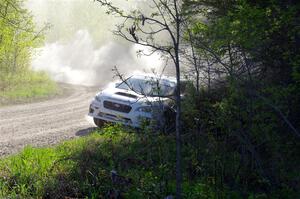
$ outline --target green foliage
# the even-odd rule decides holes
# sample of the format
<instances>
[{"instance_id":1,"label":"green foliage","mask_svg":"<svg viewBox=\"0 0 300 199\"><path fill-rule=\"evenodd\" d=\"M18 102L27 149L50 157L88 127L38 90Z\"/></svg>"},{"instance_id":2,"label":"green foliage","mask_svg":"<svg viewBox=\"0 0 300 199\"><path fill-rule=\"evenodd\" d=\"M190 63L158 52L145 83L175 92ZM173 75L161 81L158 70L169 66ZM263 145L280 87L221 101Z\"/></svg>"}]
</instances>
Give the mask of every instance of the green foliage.
<instances>
[{"instance_id":1,"label":"green foliage","mask_svg":"<svg viewBox=\"0 0 300 199\"><path fill-rule=\"evenodd\" d=\"M47 184L46 179L51 178L49 171L56 157L53 149L48 148L42 149L34 149L30 147L26 147L21 154L2 160L0 164L1 177L0 182L1 188L0 193L0 197L6 197L10 196L14 198L19 197L31 197L33 192L39 195L43 194L43 187Z\"/></svg>"},{"instance_id":2,"label":"green foliage","mask_svg":"<svg viewBox=\"0 0 300 199\"><path fill-rule=\"evenodd\" d=\"M20 72L28 70L28 63L30 62L31 50L36 47L40 44L43 38L42 32L39 33L35 32L35 26L33 22L33 18L27 10L23 8L23 1L17 0L1 0L0 3L1 14L0 21L0 71L5 74L10 73L14 74Z\"/></svg>"},{"instance_id":3,"label":"green foliage","mask_svg":"<svg viewBox=\"0 0 300 199\"><path fill-rule=\"evenodd\" d=\"M216 20L210 25L210 29L208 33L212 35L214 43L214 49L221 48L230 44L235 46L240 44L242 48L249 50L253 50L264 44L264 33L268 30L269 26L266 15L265 10L254 6L254 7L249 6L246 2L243 2L237 6L234 11L230 12L225 16L221 17Z\"/></svg>"},{"instance_id":4,"label":"green foliage","mask_svg":"<svg viewBox=\"0 0 300 199\"><path fill-rule=\"evenodd\" d=\"M173 136L167 136L140 134L124 128L116 126L108 126L103 129L93 133L86 137L65 142L53 148L38 148L27 147L20 154L5 158L0 161L0 197L11 198L37 198L41 197L62 198L66 197L93 198L107 197L107 193L111 190L118 191L126 198L158 198L175 194L175 185L173 167L173 162L175 162L175 141ZM205 180L198 177L193 180L189 180L188 173L191 168L184 168L184 198L218 198L212 184L209 183L210 180ZM195 156L194 152L189 150L186 144L184 148L185 165L192 161ZM111 179L111 171L114 170L126 181L113 183ZM222 192L223 195L235 195L225 188Z\"/></svg>"},{"instance_id":5,"label":"green foliage","mask_svg":"<svg viewBox=\"0 0 300 199\"><path fill-rule=\"evenodd\" d=\"M130 133L120 127L109 126L104 129L84 138L77 139L70 141L64 143L55 148L35 149L28 146L21 154L3 159L0 163L0 184L2 185L0 189L0 196L5 197L19 197L23 198L34 197L46 197L47 195L60 198L65 196L74 197L81 197L98 198L105 195L110 189L119 189L127 198L147 196L152 198L165 193L168 189L167 181L172 181L172 164L169 163L174 161L174 143L171 138L158 136L154 137ZM132 179L129 184L112 184L110 173L112 170L116 170L118 174Z\"/></svg>"},{"instance_id":6,"label":"green foliage","mask_svg":"<svg viewBox=\"0 0 300 199\"><path fill-rule=\"evenodd\" d=\"M53 94L58 92L56 84L51 80L49 79L48 75L45 74L40 72L34 72L28 71L28 72L20 74L14 75L6 75L1 74L0 88L1 92L0 93L0 97L4 102L5 104L5 101L12 100L16 101L27 98L32 98L37 97L48 96L49 94Z\"/></svg>"},{"instance_id":7,"label":"green foliage","mask_svg":"<svg viewBox=\"0 0 300 199\"><path fill-rule=\"evenodd\" d=\"M235 76L237 72L241 76L240 68L247 64L250 69L260 66L260 72L264 79L274 84L277 82L283 82L290 83L292 74L297 77L297 67L299 51L299 42L297 42L299 35L298 17L300 5L294 1L284 4L277 1L255 2L244 0L236 1L231 3L227 1L217 1L209 2L201 1L188 1L191 5L202 7L207 7L212 11L207 14L203 11L199 14L206 15L207 20L203 22L197 19L193 21L193 37L198 39L194 43L196 48L208 50L211 54L213 62L218 56L218 62L222 61L226 66L226 70Z\"/></svg>"},{"instance_id":8,"label":"green foliage","mask_svg":"<svg viewBox=\"0 0 300 199\"><path fill-rule=\"evenodd\" d=\"M299 3L292 1L285 4L275 1L253 2L244 0L232 2L218 1L219 5L214 1L210 2L209 1L188 1L189 4L208 7L210 12L200 10L207 16L207 21L195 20L192 31L195 47L200 58L207 58L205 53L209 52L213 69L222 71L225 78L222 85L215 85L207 91L203 90L196 95L190 93L188 103L184 104L185 120L194 122L185 122L188 135L193 134L188 142L192 151L198 151L192 162L196 175L210 178L203 184L210 184L218 197L224 198L224 189L228 188L244 198L293 198L299 196L299 175L297 171L299 167L299 134L292 129L291 124L299 132L300 121L299 116L299 41L299 26L296 25L299 11ZM194 121L192 114L197 113L198 121Z\"/></svg>"},{"instance_id":9,"label":"green foliage","mask_svg":"<svg viewBox=\"0 0 300 199\"><path fill-rule=\"evenodd\" d=\"M226 88L221 88L227 91L225 96L218 96L218 98L211 98L215 94L205 95L205 91L198 98L194 98L195 102L189 102L193 104L198 104L199 117L199 121L184 127L188 130L186 136L191 136L186 141L188 152L192 156L190 162L191 176L200 176L208 181L203 184L208 184L214 187L214 192L220 199L230 195L230 192L224 192L229 186L229 190L234 190L233 194L236 194L243 198L263 198L261 193L265 193L265 198L294 198L297 194L297 185L293 183L298 181L299 177L297 173L299 161L299 143L293 132L289 129L284 121L278 116L278 112L271 107L270 104L277 107L281 110L291 110L290 103L295 103L287 100L293 98L291 94L293 90L280 87L269 87L263 91L270 101L254 96L245 89L234 84ZM216 93L222 93L217 90Z\"/></svg>"},{"instance_id":10,"label":"green foliage","mask_svg":"<svg viewBox=\"0 0 300 199\"><path fill-rule=\"evenodd\" d=\"M42 73L32 72L30 68L31 56L34 51L34 48L38 47L42 42L44 38L44 31L35 31L35 25L33 22L33 18L29 12L29 11L23 8L24 0L0 0L0 91L1 105L2 101L17 100L21 98L27 98L44 96L56 92L56 87L46 74Z\"/></svg>"},{"instance_id":11,"label":"green foliage","mask_svg":"<svg viewBox=\"0 0 300 199\"><path fill-rule=\"evenodd\" d=\"M200 116L199 117L198 103L194 103L196 102L198 98L197 93L192 83L189 83L186 87L186 95L184 96L184 100L182 101L182 105L184 108L182 112L182 117L185 124L186 125L190 127L192 127L195 122L197 122Z\"/></svg>"},{"instance_id":12,"label":"green foliage","mask_svg":"<svg viewBox=\"0 0 300 199\"><path fill-rule=\"evenodd\" d=\"M299 87L299 15L300 3L295 1L282 2L278 1L249 1L245 0L235 1L187 1L188 10L195 15L195 6L207 8L203 10L199 9L199 13L206 15L206 20L191 17L193 24L191 28L198 59L205 59L208 52L212 70L218 71L210 77L224 76L218 79L208 91L198 92L198 96L190 95L189 102L183 106L187 113L186 117L191 122L189 111L198 112L199 121L192 123L186 123L187 133L191 131L198 134L188 142L194 150L198 150L197 154L201 154L193 164L197 169L198 175L212 177L216 193L227 187L241 194L242 198L296 198L299 193L299 161L299 128L300 124ZM201 70L205 71L206 66L199 66Z\"/></svg>"},{"instance_id":13,"label":"green foliage","mask_svg":"<svg viewBox=\"0 0 300 199\"><path fill-rule=\"evenodd\" d=\"M125 198L158 198L174 194L175 190L174 172L175 152L175 141L172 135L165 136L156 134L141 134L119 126L108 126L103 129L97 131L86 137L80 138L65 142L53 148L38 148L27 147L20 154L5 158L0 161L0 197L27 198L47 197L56 198L70 197L89 198L98 198L105 197L110 190L121 192ZM279 189L266 193L256 192L257 188L269 187L269 182L259 174L258 170L241 166L241 170L237 173L241 158L239 151L242 146L237 139L238 135L226 131L228 127L222 126L223 130L216 126L210 124L216 120L210 118L210 123L206 125L211 126L210 131L183 135L183 151L184 179L183 194L184 198L264 198L268 197L275 198L286 198L287 193L291 199L296 195L294 190L287 185ZM214 112L216 117L221 118L226 122L232 122L232 118L233 99L214 107L206 108ZM110 176L113 169L125 181L113 183ZM291 174L288 178L297 179L297 171L293 170L293 174L289 171L280 171L284 178ZM242 182L246 184L242 190L236 190L235 185ZM234 172L238 174L231 184L227 184L234 175ZM290 156L286 150L287 158L278 164L283 164ZM283 143L279 150L285 150ZM227 113L227 119L221 115ZM281 179L288 183L288 179ZM268 162L265 158L263 163ZM232 115L228 115L229 110Z\"/></svg>"}]
</instances>

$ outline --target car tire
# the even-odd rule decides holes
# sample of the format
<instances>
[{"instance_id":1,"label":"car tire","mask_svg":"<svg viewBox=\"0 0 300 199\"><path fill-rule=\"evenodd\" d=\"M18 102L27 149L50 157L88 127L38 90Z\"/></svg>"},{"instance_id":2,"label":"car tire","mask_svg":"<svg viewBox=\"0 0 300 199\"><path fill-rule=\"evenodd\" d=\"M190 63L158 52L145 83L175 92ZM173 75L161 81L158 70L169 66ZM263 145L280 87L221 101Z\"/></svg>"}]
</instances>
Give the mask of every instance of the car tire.
<instances>
[{"instance_id":1,"label":"car tire","mask_svg":"<svg viewBox=\"0 0 300 199\"><path fill-rule=\"evenodd\" d=\"M105 121L97 118L93 118L94 120L95 125L100 128L104 126L105 122Z\"/></svg>"}]
</instances>

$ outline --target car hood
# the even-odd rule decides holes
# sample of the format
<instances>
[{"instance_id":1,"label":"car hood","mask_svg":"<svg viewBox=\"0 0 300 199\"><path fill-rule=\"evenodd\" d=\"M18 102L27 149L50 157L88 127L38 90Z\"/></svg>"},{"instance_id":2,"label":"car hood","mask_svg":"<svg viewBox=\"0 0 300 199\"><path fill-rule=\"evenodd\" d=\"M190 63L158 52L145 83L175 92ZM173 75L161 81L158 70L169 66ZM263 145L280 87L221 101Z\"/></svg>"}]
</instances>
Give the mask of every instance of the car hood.
<instances>
[{"instance_id":1,"label":"car hood","mask_svg":"<svg viewBox=\"0 0 300 199\"><path fill-rule=\"evenodd\" d=\"M121 89L117 88L107 88L97 94L97 96L105 100L109 100L116 101L128 104L135 103L137 103L143 105L151 105L152 103L159 102L163 102L168 100L170 98L162 97L151 97L142 95L130 90Z\"/></svg>"}]
</instances>

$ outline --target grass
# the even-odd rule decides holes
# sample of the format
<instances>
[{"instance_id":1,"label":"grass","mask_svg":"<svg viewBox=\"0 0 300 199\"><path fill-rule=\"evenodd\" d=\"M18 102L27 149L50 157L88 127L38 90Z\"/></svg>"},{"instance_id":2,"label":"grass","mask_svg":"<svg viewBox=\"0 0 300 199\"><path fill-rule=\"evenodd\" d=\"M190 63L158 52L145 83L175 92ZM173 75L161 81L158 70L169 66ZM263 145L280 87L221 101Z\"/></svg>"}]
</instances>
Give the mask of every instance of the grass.
<instances>
[{"instance_id":1,"label":"grass","mask_svg":"<svg viewBox=\"0 0 300 199\"><path fill-rule=\"evenodd\" d=\"M37 148L27 147L19 154L5 158L0 161L0 198L62 198L66 197L83 198L107 198L109 194L120 194L126 198L161 198L168 195L173 195L175 190L175 176L174 172L175 154L175 146L174 137L170 136L139 134L124 129L120 127L109 126L101 130L96 131L88 136L65 142L53 148ZM198 182L193 184L185 183L184 188L186 198L199 198L200 194L205 198L209 197L212 193L208 186ZM112 180L112 171L117 171L117 176L115 181Z\"/></svg>"},{"instance_id":2,"label":"grass","mask_svg":"<svg viewBox=\"0 0 300 199\"><path fill-rule=\"evenodd\" d=\"M56 84L44 73L40 72L35 72L30 71L15 75L10 75L8 74L4 75L0 75L0 97L4 102L11 101L19 101L28 99L45 97L57 93L58 91Z\"/></svg>"},{"instance_id":3,"label":"grass","mask_svg":"<svg viewBox=\"0 0 300 199\"><path fill-rule=\"evenodd\" d=\"M20 153L0 160L0 198L110 198L110 196L119 194L124 198L164 198L169 195L175 195L175 140L173 135L162 135L150 133L137 133L132 130L117 126L108 126L102 129L99 129L87 136L64 142L54 147L42 148L33 148L29 146ZM261 198L259 199L269 198L264 194L253 194L249 193L247 197L242 197L237 191L231 191L226 187L221 190L217 190L214 185L215 179L211 176L207 176L193 173L195 170L202 169L193 166L195 154L188 145L183 144L182 152L183 160L183 198L195 199L224 198ZM275 196L270 198L282 198L279 196ZM289 198L294 198L291 194Z\"/></svg>"}]
</instances>

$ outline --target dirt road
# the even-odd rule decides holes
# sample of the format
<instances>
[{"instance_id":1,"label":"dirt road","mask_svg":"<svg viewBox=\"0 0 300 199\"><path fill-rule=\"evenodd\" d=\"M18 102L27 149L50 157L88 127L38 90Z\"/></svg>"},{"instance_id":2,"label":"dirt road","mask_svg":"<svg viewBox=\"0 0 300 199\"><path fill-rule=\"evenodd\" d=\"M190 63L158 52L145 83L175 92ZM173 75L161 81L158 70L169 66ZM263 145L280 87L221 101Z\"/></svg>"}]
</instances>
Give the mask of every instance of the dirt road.
<instances>
[{"instance_id":1,"label":"dirt road","mask_svg":"<svg viewBox=\"0 0 300 199\"><path fill-rule=\"evenodd\" d=\"M15 153L21 150L25 145L40 146L46 146L56 144L64 140L84 135L94 127L92 120L87 115L89 105L91 98L96 94L96 89L82 86L78 86L64 85L64 90L68 91L66 95L62 96L46 101L27 104L4 107L0 108L0 157Z\"/></svg>"}]
</instances>

